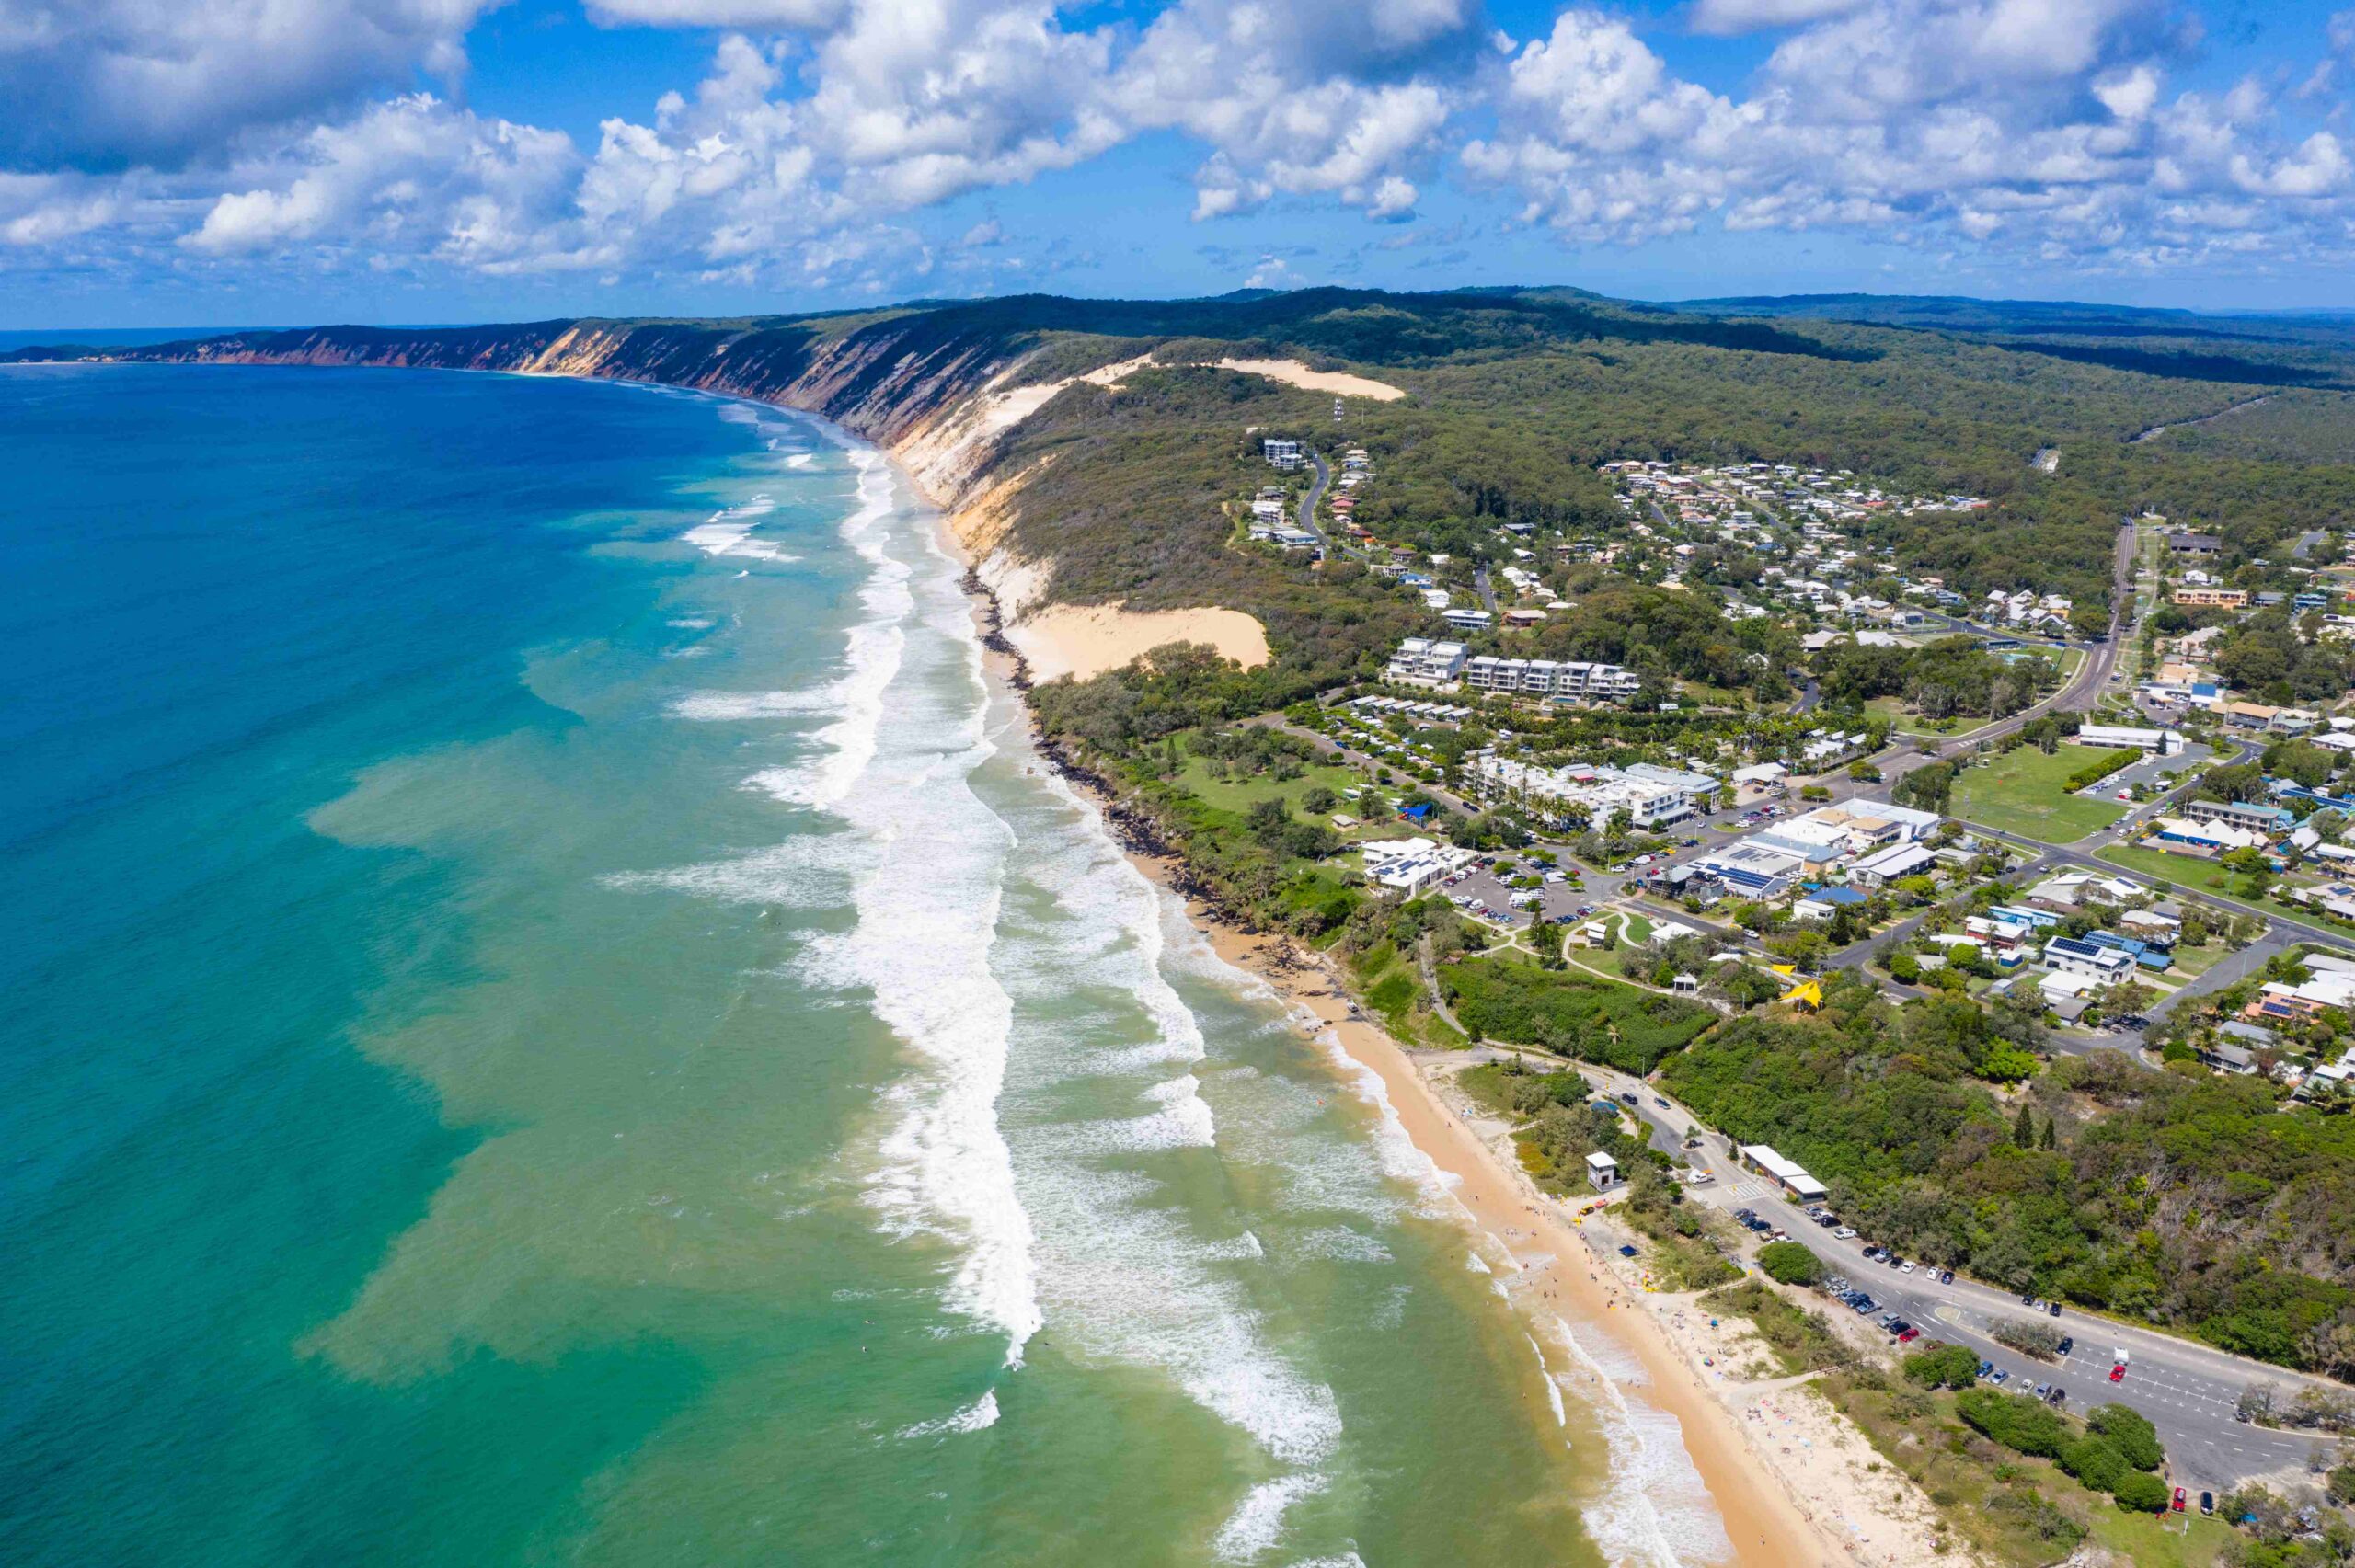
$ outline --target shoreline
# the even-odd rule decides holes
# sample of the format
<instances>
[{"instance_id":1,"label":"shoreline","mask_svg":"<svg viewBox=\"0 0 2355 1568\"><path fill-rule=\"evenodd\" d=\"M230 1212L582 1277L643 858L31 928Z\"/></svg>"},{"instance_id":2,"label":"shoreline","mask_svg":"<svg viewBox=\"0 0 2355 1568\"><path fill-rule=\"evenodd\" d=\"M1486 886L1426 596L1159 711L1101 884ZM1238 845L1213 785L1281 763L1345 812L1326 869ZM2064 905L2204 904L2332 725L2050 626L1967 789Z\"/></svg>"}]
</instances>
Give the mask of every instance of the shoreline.
<instances>
[{"instance_id":1,"label":"shoreline","mask_svg":"<svg viewBox=\"0 0 2355 1568\"><path fill-rule=\"evenodd\" d=\"M1040 732L1026 696L1033 682L1029 660L1005 633L999 604L953 526L952 518L902 468L911 488L933 506L939 539L959 565L982 647L983 678L1003 682L1017 700L1027 740L1044 764L1075 786L1142 875L1182 901L1188 918L1223 960L1265 982L1292 1009L1316 1020L1313 1034L1330 1031L1342 1056L1379 1079L1406 1137L1448 1179L1467 1239L1511 1261L1517 1284L1554 1286L1546 1302L1582 1329L1602 1333L1636 1357L1649 1379L1642 1397L1677 1421L1682 1443L1731 1543L1734 1568L1795 1568L1846 1562L1907 1568L1916 1562L1969 1560L1875 1550L1901 1533L1895 1519L1845 1540L1799 1504L1786 1477L1771 1483L1768 1447L1747 1430L1734 1405L1705 1391L1700 1350L1680 1345L1664 1323L1633 1308L1644 1292L1621 1278L1543 1195L1476 1131L1396 1041L1357 1011L1321 955L1304 967L1270 961L1282 938L1250 931L1195 878L1149 818L1120 802L1111 784ZM1530 1303L1514 1300L1513 1309L1533 1332L1540 1325Z\"/></svg>"},{"instance_id":2,"label":"shoreline","mask_svg":"<svg viewBox=\"0 0 2355 1568\"><path fill-rule=\"evenodd\" d=\"M1221 958L1266 983L1291 1009L1314 1020L1311 1036L1330 1033L1340 1056L1377 1079L1407 1139L1448 1181L1467 1240L1511 1262L1518 1285L1545 1288L1542 1299L1579 1329L1603 1334L1644 1368L1643 1401L1676 1420L1681 1443L1731 1545L1733 1568L1784 1568L1845 1563L1896 1568L1970 1562L1959 1543L1934 1551L1927 1536L1927 1504L1892 1471L1896 1494L1886 1503L1867 1496L1865 1477L1885 1471L1859 1432L1787 1378L1752 1384L1755 1399L1703 1359L1757 1343L1743 1325L1717 1330L1684 1326L1686 1299L1655 1295L1557 1212L1557 1206L1482 1133L1399 1043L1356 1008L1327 959L1276 936L1253 930L1193 876L1151 818L1122 802L1111 783L1039 731L1027 694L1035 681L1029 659L1007 633L1000 603L955 524L955 517L882 442L870 441L933 514L937 541L960 571L981 647L982 680L1003 682L1017 701L1027 742L1045 765L1074 786L1143 876L1181 899L1188 918ZM1821 1450L1805 1436L1799 1463L1790 1444L1769 1442L1769 1419L1789 1425L1803 1415L1825 1440ZM1512 1309L1533 1333L1541 1326L1534 1303L1513 1299ZM1766 1402L1788 1391L1798 1416ZM1657 1310L1638 1310L1649 1295Z\"/></svg>"}]
</instances>

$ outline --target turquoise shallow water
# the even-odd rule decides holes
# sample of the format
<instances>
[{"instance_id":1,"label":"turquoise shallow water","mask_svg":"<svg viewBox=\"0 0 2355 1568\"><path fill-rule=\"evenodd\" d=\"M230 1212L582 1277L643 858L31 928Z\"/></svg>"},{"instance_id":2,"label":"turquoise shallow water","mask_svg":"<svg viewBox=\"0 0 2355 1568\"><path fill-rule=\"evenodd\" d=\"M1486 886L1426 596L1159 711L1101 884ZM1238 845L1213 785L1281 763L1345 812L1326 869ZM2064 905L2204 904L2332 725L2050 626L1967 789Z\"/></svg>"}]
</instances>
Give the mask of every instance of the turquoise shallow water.
<instances>
[{"instance_id":1,"label":"turquoise shallow water","mask_svg":"<svg viewBox=\"0 0 2355 1568\"><path fill-rule=\"evenodd\" d=\"M1720 1541L1667 1435L1620 1410L1568 1405L1419 1161L1321 1046L1208 949L1025 748L1013 703L983 681L968 612L929 518L880 460L788 415L646 388L367 372L54 367L0 372L0 459L9 475L0 609L0 835L6 839L0 1172L0 1557L17 1563L1425 1563L1699 1560Z\"/></svg>"}]
</instances>

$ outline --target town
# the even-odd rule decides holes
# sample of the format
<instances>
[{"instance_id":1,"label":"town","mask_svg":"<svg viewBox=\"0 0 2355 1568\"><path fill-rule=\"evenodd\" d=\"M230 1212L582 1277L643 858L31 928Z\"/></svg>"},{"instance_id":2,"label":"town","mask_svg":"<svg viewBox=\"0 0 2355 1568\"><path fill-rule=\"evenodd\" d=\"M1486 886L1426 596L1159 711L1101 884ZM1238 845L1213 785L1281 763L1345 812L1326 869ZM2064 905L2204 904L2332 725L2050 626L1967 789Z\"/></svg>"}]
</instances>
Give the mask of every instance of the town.
<instances>
[{"instance_id":1,"label":"town","mask_svg":"<svg viewBox=\"0 0 2355 1568\"><path fill-rule=\"evenodd\" d=\"M1244 546L1280 551L1298 570L1360 570L1424 618L1380 666L1255 721L1184 740L1180 785L1241 812L1279 864L1258 873L1260 919L1339 957L1363 1006L1409 1047L1436 1053L1491 1114L1642 1288L1747 1276L1798 1249L1786 1282L1835 1308L1834 1338L1902 1360L1952 1345L1969 1388L2138 1411L2191 1489L2160 1493L2159 1507L2210 1509L2246 1482L2330 1469L2355 1426L2354 1364L2305 1340L2149 1310L2125 1313L2085 1276L1925 1225L1818 1123L1844 1091L1818 1084L1792 1106L1757 1105L1716 1067L1797 1029L1937 1030L1964 1043L1932 1080L2018 1123L2003 1143L2030 1156L2100 1134L2120 1096L2208 1082L2254 1141L2297 1140L2355 1104L2355 576L2336 536L2307 537L2284 560L2226 558L2218 535L2150 515L2119 520L2109 604L2024 587L1965 593L1936 573L1905 570L1879 531L1891 520L1971 519L1988 503L1795 464L1605 463L1617 526L1496 524L1470 547L1432 550L1369 527L1389 470L1368 445L1264 437L1255 454L1283 477L1251 495ZM1701 679L1614 626L1626 615L1704 616L1736 656L1726 675ZM1530 1117L1512 1080L1524 1072L1577 1113ZM1869 1427L1878 1397L1860 1388L1848 1413ZM2075 1332L2022 1334L2028 1314ZM2328 1296L2311 1322L2355 1308Z\"/></svg>"}]
</instances>

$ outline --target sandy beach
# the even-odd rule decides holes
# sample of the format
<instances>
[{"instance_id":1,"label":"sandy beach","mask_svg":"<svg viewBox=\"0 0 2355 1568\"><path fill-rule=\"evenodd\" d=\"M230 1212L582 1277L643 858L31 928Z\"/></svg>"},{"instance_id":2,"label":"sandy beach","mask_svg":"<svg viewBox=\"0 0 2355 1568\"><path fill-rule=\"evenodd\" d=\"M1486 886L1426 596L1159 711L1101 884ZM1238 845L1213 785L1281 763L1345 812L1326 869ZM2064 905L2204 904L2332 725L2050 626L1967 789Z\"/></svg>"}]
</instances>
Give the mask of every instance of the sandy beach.
<instances>
[{"instance_id":1,"label":"sandy beach","mask_svg":"<svg viewBox=\"0 0 2355 1568\"><path fill-rule=\"evenodd\" d=\"M1514 1294L1526 1309L1532 1290L1543 1290L1546 1311L1604 1333L1637 1360L1648 1377L1641 1399L1673 1415L1742 1566L1853 1563L1894 1568L1970 1561L1959 1543L1933 1550L1933 1507L1903 1476L1880 1462L1860 1433L1805 1387L1806 1378L1743 1379L1740 1371L1766 1358L1746 1322L1713 1323L1693 1296L1650 1292L1638 1267L1585 1237L1556 1201L1542 1195L1509 1155L1501 1124L1483 1121L1446 1083L1451 1063L1426 1067L1373 1022L1352 1017L1350 1001L1321 966L1286 970L1269 962L1274 940L1246 935L1194 911L1221 956L1260 976L1333 1033L1350 1059L1377 1075L1407 1137L1449 1176L1467 1221L1486 1238L1485 1254L1508 1256L1531 1277ZM1140 860L1165 880L1168 867Z\"/></svg>"},{"instance_id":2,"label":"sandy beach","mask_svg":"<svg viewBox=\"0 0 2355 1568\"><path fill-rule=\"evenodd\" d=\"M1692 1298L1648 1291L1637 1270L1584 1236L1555 1200L1541 1193L1511 1158L1502 1127L1488 1124L1447 1085L1447 1067L1429 1070L1384 1031L1355 1012L1339 983L1321 964L1290 968L1271 961L1280 939L1246 934L1191 900L1187 912L1222 957L1266 980L1360 1066L1376 1075L1407 1139L1452 1181L1453 1196L1483 1254L1519 1272L1505 1284L1525 1312L1535 1299L1581 1330L1599 1331L1636 1358L1647 1376L1641 1398L1676 1418L1684 1447L1722 1522L1738 1568L1791 1568L1804 1564L1918 1568L1970 1562L1960 1544L1932 1550L1930 1504L1902 1476L1878 1462L1864 1437L1795 1379L1742 1380L1728 1369L1757 1359L1746 1323L1714 1325ZM985 592L975 594L976 625L994 645L983 662L990 676L1017 687L1049 677L1015 627L996 642L997 606ZM1175 860L1132 851L1131 859L1161 887L1182 887ZM942 536L962 558L971 559L944 519ZM1076 779L1093 800L1108 805L1091 780Z\"/></svg>"}]
</instances>

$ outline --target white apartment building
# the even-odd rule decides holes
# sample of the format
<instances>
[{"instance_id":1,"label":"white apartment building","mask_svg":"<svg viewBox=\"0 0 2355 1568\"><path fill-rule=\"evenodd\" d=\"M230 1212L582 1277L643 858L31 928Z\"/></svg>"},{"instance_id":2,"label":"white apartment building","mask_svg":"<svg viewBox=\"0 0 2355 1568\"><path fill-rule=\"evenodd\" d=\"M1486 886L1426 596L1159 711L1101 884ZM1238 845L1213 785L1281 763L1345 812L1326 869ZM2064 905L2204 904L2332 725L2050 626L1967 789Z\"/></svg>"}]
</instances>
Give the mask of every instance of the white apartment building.
<instances>
[{"instance_id":1,"label":"white apartment building","mask_svg":"<svg viewBox=\"0 0 2355 1568\"><path fill-rule=\"evenodd\" d=\"M1716 781L1701 774L1679 774L1675 770L1649 768L1650 777L1633 770L1575 763L1551 770L1483 754L1473 761L1471 772L1474 789L1485 796L1515 798L1542 815L1550 807L1574 807L1599 827L1614 813L1624 810L1633 827L1653 829L1696 814L1700 795L1715 788ZM1698 780L1702 789L1674 780Z\"/></svg>"},{"instance_id":2,"label":"white apartment building","mask_svg":"<svg viewBox=\"0 0 2355 1568\"><path fill-rule=\"evenodd\" d=\"M1280 471L1291 471L1298 469L1305 460L1301 443L1295 440L1263 439L1263 455L1269 464Z\"/></svg>"},{"instance_id":3,"label":"white apartment building","mask_svg":"<svg viewBox=\"0 0 2355 1568\"><path fill-rule=\"evenodd\" d=\"M1419 897L1476 858L1473 852L1421 838L1370 842L1361 845L1362 861L1368 876L1384 888L1409 898Z\"/></svg>"},{"instance_id":4,"label":"white apartment building","mask_svg":"<svg viewBox=\"0 0 2355 1568\"><path fill-rule=\"evenodd\" d=\"M1457 682L1466 664L1467 647L1460 641L1411 637L1404 639L1385 668L1384 680L1396 683L1433 689Z\"/></svg>"},{"instance_id":5,"label":"white apartment building","mask_svg":"<svg viewBox=\"0 0 2355 1568\"><path fill-rule=\"evenodd\" d=\"M1511 658L1483 656L1469 660L1463 674L1466 685L1475 690L1511 694L1528 694L1591 701L1623 701L1634 696L1641 682L1636 672L1610 663Z\"/></svg>"}]
</instances>

